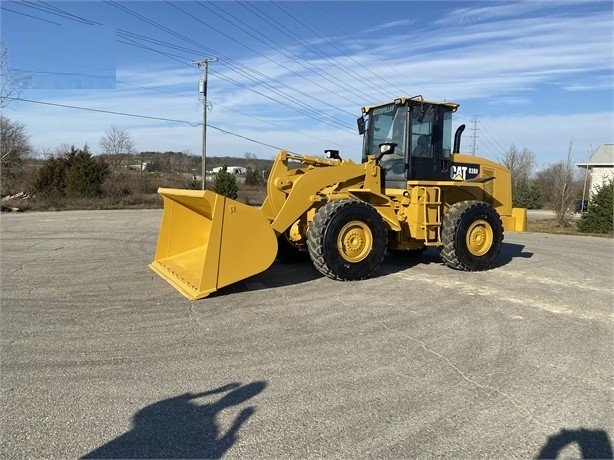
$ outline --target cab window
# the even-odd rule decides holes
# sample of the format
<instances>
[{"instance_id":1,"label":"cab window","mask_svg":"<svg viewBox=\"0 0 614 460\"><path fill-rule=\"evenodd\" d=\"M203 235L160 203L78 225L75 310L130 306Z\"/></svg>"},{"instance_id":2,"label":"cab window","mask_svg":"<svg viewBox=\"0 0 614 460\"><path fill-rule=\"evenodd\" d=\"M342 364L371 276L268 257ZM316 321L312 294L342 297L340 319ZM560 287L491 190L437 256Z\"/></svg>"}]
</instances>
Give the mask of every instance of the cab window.
<instances>
[{"instance_id":1,"label":"cab window","mask_svg":"<svg viewBox=\"0 0 614 460\"><path fill-rule=\"evenodd\" d=\"M419 157L425 157L429 158L433 157L433 149L432 140L434 117L434 110L431 110L432 106L425 106L421 107L414 107L412 113L412 156Z\"/></svg>"}]
</instances>

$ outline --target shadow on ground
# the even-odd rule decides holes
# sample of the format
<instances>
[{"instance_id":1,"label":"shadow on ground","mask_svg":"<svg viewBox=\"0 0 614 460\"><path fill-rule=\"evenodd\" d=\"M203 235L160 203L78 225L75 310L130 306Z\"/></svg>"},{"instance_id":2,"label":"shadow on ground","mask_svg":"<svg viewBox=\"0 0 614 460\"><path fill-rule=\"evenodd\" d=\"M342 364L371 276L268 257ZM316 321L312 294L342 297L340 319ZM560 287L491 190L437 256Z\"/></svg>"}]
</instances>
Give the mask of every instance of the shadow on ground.
<instances>
[{"instance_id":1,"label":"shadow on ground","mask_svg":"<svg viewBox=\"0 0 614 460\"><path fill-rule=\"evenodd\" d=\"M261 290L300 284L322 278L325 276L316 270L311 261L292 263L284 263L276 261L265 271L261 273L223 288L210 295L210 297L227 295L232 293ZM396 258L386 254L384 260L379 269L371 278L375 278L404 270L418 263L431 263L434 261L427 255L414 258ZM435 258L439 263L438 252L433 252Z\"/></svg>"},{"instance_id":2,"label":"shadow on ground","mask_svg":"<svg viewBox=\"0 0 614 460\"><path fill-rule=\"evenodd\" d=\"M549 437L547 442L542 448L537 457L539 459L552 459L556 458L566 446L573 444L577 445L581 453L582 459L612 459L614 454L606 432L602 430L592 430L581 428L577 430L571 430L563 429L555 435Z\"/></svg>"},{"instance_id":3,"label":"shadow on ground","mask_svg":"<svg viewBox=\"0 0 614 460\"><path fill-rule=\"evenodd\" d=\"M531 258L535 253L524 251L525 247L524 245L515 244L509 243L504 242L499 256L496 263L495 267L498 267L506 265L516 258L522 258L527 259Z\"/></svg>"},{"instance_id":4,"label":"shadow on ground","mask_svg":"<svg viewBox=\"0 0 614 460\"><path fill-rule=\"evenodd\" d=\"M216 418L221 411L238 405L254 397L264 390L266 382L258 381L245 385L232 383L216 389L200 393L188 393L159 401L140 410L133 418L133 427L130 431L86 454L81 458L221 458L237 440L237 433L242 426L255 412L254 406L242 409L228 430L222 434ZM197 404L196 399L222 393L227 393L216 401L206 404Z\"/></svg>"},{"instance_id":5,"label":"shadow on ground","mask_svg":"<svg viewBox=\"0 0 614 460\"><path fill-rule=\"evenodd\" d=\"M210 297L227 295L233 293L275 288L299 284L315 280L323 276L313 266L311 261L295 263L283 263L276 261L268 269L263 272L220 289L214 293L212 293Z\"/></svg>"},{"instance_id":6,"label":"shadow on ground","mask_svg":"<svg viewBox=\"0 0 614 460\"><path fill-rule=\"evenodd\" d=\"M438 264L443 265L439 249L435 248L429 248L421 254L416 256L393 256L388 253L381 267L385 270L383 274L388 274L410 268L417 265L426 264ZM525 246L517 244L507 243L503 242L499 256L493 268L497 268L508 264L517 258L531 258L534 253L525 251Z\"/></svg>"},{"instance_id":7,"label":"shadow on ground","mask_svg":"<svg viewBox=\"0 0 614 460\"><path fill-rule=\"evenodd\" d=\"M324 276L315 269L311 261L292 263L284 263L276 261L266 271L223 288L211 294L211 297L227 295L233 293L252 291L295 285L315 280ZM371 278L375 278L388 275L405 270L417 265L426 264L443 264L438 248L429 248L419 255L398 256L386 253L380 268ZM524 245L503 243L500 255L494 268L506 265L516 258L531 258L533 253L524 251Z\"/></svg>"}]
</instances>

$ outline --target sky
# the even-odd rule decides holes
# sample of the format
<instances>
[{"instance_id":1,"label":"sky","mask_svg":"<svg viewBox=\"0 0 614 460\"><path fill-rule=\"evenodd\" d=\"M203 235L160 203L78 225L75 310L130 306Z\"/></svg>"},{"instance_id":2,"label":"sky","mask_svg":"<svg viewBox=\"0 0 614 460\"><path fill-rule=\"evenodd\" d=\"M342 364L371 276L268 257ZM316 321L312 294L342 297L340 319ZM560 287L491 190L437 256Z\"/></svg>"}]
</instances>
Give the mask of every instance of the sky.
<instances>
[{"instance_id":1,"label":"sky","mask_svg":"<svg viewBox=\"0 0 614 460\"><path fill-rule=\"evenodd\" d=\"M10 87L19 90L19 98L3 108L3 115L24 124L32 145L38 152L49 152L62 145L88 146L94 154L100 153L100 140L112 125L127 130L139 151L182 151L201 156L203 104L198 85L206 70L194 62L208 60L206 155L243 157L247 152L269 160L281 149L303 154L320 155L328 148L339 149L342 157L360 161L362 141L355 124L363 106L389 101L397 97L421 95L429 101L451 101L461 104L454 117L454 127L466 124L460 151L499 161L512 145L534 152L540 169L566 159L570 149L575 162L585 161L601 145L614 143L613 5L611 1L366 1L245 1L199 2L95 1L1 1L0 31L9 51Z\"/></svg>"}]
</instances>

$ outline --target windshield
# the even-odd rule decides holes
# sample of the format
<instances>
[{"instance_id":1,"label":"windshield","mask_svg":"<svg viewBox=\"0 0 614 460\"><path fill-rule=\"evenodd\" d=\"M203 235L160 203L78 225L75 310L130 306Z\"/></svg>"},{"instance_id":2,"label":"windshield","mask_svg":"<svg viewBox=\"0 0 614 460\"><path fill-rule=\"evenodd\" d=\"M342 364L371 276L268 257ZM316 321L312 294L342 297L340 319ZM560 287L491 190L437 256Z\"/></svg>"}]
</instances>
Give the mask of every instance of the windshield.
<instances>
[{"instance_id":1,"label":"windshield","mask_svg":"<svg viewBox=\"0 0 614 460\"><path fill-rule=\"evenodd\" d=\"M396 143L395 156L403 157L406 143L407 130L406 119L407 107L393 104L377 107L371 111L365 140L366 142L364 155L379 155L380 151L379 145L383 143Z\"/></svg>"}]
</instances>

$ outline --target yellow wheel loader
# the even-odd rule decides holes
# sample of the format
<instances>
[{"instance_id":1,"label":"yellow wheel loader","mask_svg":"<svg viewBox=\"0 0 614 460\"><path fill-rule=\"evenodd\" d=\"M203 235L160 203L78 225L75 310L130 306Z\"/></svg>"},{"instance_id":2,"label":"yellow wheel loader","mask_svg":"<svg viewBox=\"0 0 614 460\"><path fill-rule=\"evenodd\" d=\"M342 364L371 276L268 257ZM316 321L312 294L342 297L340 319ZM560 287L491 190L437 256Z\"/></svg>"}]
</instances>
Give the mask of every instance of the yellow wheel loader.
<instances>
[{"instance_id":1,"label":"yellow wheel loader","mask_svg":"<svg viewBox=\"0 0 614 460\"><path fill-rule=\"evenodd\" d=\"M266 199L259 209L211 192L160 188L159 192L165 203L155 258L150 267L190 300L202 298L223 287L266 270L276 259L287 262L311 259L318 272L337 280L358 280L368 278L378 270L386 251L394 255L416 255L428 247L440 248L443 263L456 270L476 271L493 267L501 249L504 231L525 231L527 210L512 207L510 171L499 164L485 159L458 153L464 125L458 128L452 140L452 116L459 104L426 102L419 96L399 98L387 103L362 108L362 115L358 120L358 132L364 136L362 163L340 158L339 151L326 150L327 158L279 152L269 174Z\"/></svg>"}]
</instances>

